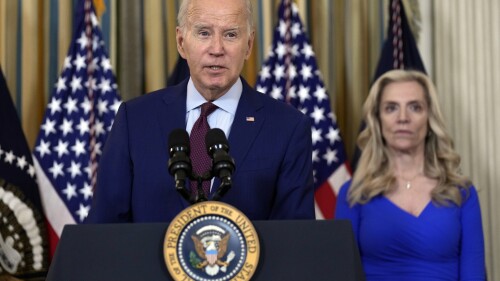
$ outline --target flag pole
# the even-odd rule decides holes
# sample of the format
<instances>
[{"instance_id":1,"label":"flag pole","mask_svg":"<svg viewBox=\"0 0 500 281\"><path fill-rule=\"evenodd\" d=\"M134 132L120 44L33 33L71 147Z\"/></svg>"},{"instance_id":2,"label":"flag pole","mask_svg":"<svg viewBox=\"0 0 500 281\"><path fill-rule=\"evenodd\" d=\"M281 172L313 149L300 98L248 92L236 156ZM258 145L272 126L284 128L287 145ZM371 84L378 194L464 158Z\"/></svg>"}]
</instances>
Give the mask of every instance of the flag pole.
<instances>
[{"instance_id":1,"label":"flag pole","mask_svg":"<svg viewBox=\"0 0 500 281\"><path fill-rule=\"evenodd\" d=\"M284 90L286 98L286 103L290 103L290 99L289 91L291 87L291 73L290 75L291 67L291 62L292 56L291 52L292 48L291 35L291 24L292 10L291 12L292 6L292 0L284 0L285 9L284 12L284 20L286 28L284 40L286 50L284 64L286 76L285 78L286 80L285 88Z\"/></svg>"},{"instance_id":2,"label":"flag pole","mask_svg":"<svg viewBox=\"0 0 500 281\"><path fill-rule=\"evenodd\" d=\"M84 9L85 17L85 35L87 39L86 50L87 69L88 81L87 94L90 106L89 127L89 146L90 156L91 178L91 184L92 190L94 190L96 184L97 164L97 156L95 148L96 144L95 123L95 115L94 108L95 104L94 95L94 89L95 85L93 61L93 45L92 26L91 17L92 9L91 11L92 0L85 0L85 5Z\"/></svg>"}]
</instances>

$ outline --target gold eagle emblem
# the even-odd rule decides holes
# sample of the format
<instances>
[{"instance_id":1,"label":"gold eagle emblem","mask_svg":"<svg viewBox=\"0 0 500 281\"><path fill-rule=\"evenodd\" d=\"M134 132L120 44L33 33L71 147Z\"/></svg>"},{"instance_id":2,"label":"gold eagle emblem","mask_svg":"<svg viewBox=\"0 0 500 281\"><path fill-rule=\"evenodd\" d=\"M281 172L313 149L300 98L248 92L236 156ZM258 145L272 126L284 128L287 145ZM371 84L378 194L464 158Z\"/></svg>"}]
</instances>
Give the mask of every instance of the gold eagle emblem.
<instances>
[{"instance_id":1,"label":"gold eagle emblem","mask_svg":"<svg viewBox=\"0 0 500 281\"><path fill-rule=\"evenodd\" d=\"M217 274L220 270L225 272L231 261L236 254L232 251L229 253L225 261L222 260L226 254L230 237L229 233L225 233L222 237L218 234L202 238L197 235L192 235L191 237L194 243L195 249L197 256L202 260L196 259L191 259L192 265L196 268L204 270L208 275L213 276Z\"/></svg>"}]
</instances>

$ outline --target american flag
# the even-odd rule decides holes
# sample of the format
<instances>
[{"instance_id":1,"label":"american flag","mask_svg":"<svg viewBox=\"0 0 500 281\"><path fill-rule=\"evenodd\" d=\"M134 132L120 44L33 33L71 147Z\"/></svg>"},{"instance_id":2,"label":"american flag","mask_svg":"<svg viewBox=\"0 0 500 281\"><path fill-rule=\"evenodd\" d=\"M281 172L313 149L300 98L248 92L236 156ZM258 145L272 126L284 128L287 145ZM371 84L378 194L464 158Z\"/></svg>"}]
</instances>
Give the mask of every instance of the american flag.
<instances>
[{"instance_id":1,"label":"american flag","mask_svg":"<svg viewBox=\"0 0 500 281\"><path fill-rule=\"evenodd\" d=\"M313 152L312 157L314 174L316 219L331 219L334 215L337 194L342 184L351 177L341 135L336 123L336 117L331 109L329 97L321 77L313 50L300 19L296 5L289 0L283 0L280 5L279 12L279 22L275 29L272 48L260 72L256 87L258 91L269 95L276 99L287 102L309 116L313 122L312 130Z\"/></svg>"},{"instance_id":2,"label":"american flag","mask_svg":"<svg viewBox=\"0 0 500 281\"><path fill-rule=\"evenodd\" d=\"M34 163L46 216L49 223L49 238L52 254L65 224L82 223L89 212L96 178L96 172L102 149L121 101L118 94L116 82L91 0L82 0L77 7L77 24L62 71L55 85L43 119L40 132L37 139L34 151Z\"/></svg>"}]
</instances>

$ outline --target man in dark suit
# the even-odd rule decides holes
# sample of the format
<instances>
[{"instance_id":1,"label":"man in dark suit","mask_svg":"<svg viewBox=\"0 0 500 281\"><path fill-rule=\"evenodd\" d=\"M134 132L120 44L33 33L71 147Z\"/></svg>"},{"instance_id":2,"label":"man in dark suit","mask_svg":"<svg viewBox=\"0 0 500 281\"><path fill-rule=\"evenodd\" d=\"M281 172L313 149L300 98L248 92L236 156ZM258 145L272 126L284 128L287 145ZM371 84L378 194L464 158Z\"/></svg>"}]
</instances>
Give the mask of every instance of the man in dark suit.
<instances>
[{"instance_id":1,"label":"man in dark suit","mask_svg":"<svg viewBox=\"0 0 500 281\"><path fill-rule=\"evenodd\" d=\"M230 152L237 166L232 176L232 187L221 200L241 210L251 220L284 219L314 219L311 124L308 118L291 106L263 95L252 89L240 75L244 62L250 55L254 38L253 18L250 0L186 0L181 5L178 16L177 47L181 56L187 60L190 70L190 78L175 86L166 88L123 103L118 112L101 158L92 207L86 222L92 223L107 222L168 222L189 205L176 191L174 179L167 170L169 158L168 137L174 129L185 128L189 133L200 114L200 106L209 101L218 107L207 119L211 128L220 128L228 137ZM218 186L215 182L209 192L212 196Z\"/></svg>"}]
</instances>

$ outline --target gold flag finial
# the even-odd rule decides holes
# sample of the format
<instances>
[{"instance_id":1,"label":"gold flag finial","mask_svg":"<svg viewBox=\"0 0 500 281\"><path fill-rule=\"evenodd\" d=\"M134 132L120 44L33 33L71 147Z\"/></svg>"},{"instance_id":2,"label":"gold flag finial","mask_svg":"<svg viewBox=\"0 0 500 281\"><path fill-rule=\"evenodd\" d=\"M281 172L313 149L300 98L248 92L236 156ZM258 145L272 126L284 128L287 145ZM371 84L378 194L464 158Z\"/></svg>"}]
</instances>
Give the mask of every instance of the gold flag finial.
<instances>
[{"instance_id":1,"label":"gold flag finial","mask_svg":"<svg viewBox=\"0 0 500 281\"><path fill-rule=\"evenodd\" d=\"M105 12L106 8L104 1L105 0L93 0L93 3L95 8L96 16L99 20L100 22L100 19L103 13Z\"/></svg>"}]
</instances>

